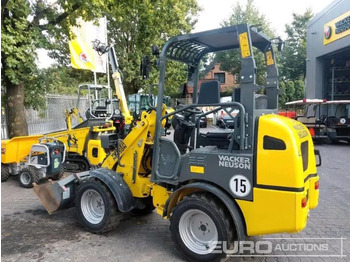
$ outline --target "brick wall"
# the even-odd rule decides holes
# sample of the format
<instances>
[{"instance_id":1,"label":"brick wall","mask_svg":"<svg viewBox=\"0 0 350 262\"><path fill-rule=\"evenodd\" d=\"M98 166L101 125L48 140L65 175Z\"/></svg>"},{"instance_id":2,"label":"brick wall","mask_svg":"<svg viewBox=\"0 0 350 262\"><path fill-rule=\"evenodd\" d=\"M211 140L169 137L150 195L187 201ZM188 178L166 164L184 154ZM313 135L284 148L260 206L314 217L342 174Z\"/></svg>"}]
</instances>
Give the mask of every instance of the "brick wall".
<instances>
[{"instance_id":1,"label":"brick wall","mask_svg":"<svg viewBox=\"0 0 350 262\"><path fill-rule=\"evenodd\" d=\"M233 87L236 87L237 85L235 76L227 72L220 70L220 64L216 64L212 70L207 73L204 77L204 80L210 80L215 79L215 75L216 73L220 73L225 74L225 83L220 83L220 91L222 92L231 91Z\"/></svg>"}]
</instances>

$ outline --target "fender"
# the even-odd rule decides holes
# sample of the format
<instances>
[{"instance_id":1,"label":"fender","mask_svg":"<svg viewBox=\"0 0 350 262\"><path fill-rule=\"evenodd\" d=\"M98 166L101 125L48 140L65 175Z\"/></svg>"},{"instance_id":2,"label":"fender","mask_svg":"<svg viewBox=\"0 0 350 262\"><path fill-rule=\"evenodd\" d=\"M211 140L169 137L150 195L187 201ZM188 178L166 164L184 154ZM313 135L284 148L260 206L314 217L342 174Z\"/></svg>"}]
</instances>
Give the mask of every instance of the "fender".
<instances>
[{"instance_id":1,"label":"fender","mask_svg":"<svg viewBox=\"0 0 350 262\"><path fill-rule=\"evenodd\" d=\"M112 193L117 203L118 209L122 212L128 212L135 208L135 203L131 191L128 186L123 179L121 173L117 173L113 171L106 168L100 168L98 169L94 169L89 172L90 177L96 178L104 183L109 189Z\"/></svg>"},{"instance_id":2,"label":"fender","mask_svg":"<svg viewBox=\"0 0 350 262\"><path fill-rule=\"evenodd\" d=\"M240 241L245 239L247 235L246 234L246 228L244 218L236 202L230 197L221 189L211 184L203 182L194 182L181 187L172 194L168 199L165 205L163 213L163 217L170 217L171 210L175 207L179 197L186 195L193 192L204 191L211 193L222 201L222 202L229 211L233 220L237 233L237 240Z\"/></svg>"}]
</instances>

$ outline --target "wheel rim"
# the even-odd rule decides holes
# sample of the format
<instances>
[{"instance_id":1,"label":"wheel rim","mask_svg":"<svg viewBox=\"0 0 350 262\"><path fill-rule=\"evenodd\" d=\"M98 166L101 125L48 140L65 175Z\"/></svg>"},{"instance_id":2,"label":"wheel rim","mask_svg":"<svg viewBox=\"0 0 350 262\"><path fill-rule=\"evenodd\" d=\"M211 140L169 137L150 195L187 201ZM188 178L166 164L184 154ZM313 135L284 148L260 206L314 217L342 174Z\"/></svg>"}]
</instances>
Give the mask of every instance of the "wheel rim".
<instances>
[{"instance_id":1,"label":"wheel rim","mask_svg":"<svg viewBox=\"0 0 350 262\"><path fill-rule=\"evenodd\" d=\"M211 253L215 249L218 239L218 233L217 228L213 220L205 213L199 210L196 209L192 210L187 210L181 217L179 224L179 233L182 240L185 245L193 252L197 254L203 255Z\"/></svg>"},{"instance_id":2,"label":"wheel rim","mask_svg":"<svg viewBox=\"0 0 350 262\"><path fill-rule=\"evenodd\" d=\"M87 189L83 194L81 198L81 210L84 216L88 222L92 224L96 224L100 223L103 219L105 212L105 207L104 202L102 197L97 191L92 189Z\"/></svg>"},{"instance_id":3,"label":"wheel rim","mask_svg":"<svg viewBox=\"0 0 350 262\"><path fill-rule=\"evenodd\" d=\"M22 184L27 185L30 183L31 179L31 177L29 173L27 172L22 172L20 176L20 180Z\"/></svg>"}]
</instances>

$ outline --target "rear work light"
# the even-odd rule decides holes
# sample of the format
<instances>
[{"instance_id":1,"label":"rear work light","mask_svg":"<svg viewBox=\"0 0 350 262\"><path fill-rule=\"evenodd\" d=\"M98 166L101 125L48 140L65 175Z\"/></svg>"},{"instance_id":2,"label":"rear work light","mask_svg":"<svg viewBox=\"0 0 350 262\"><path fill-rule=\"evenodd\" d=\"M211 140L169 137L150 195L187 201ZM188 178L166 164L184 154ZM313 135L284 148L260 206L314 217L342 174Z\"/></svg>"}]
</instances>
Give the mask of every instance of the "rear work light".
<instances>
[{"instance_id":1,"label":"rear work light","mask_svg":"<svg viewBox=\"0 0 350 262\"><path fill-rule=\"evenodd\" d=\"M315 190L318 190L319 188L319 181L316 181L315 184Z\"/></svg>"},{"instance_id":2,"label":"rear work light","mask_svg":"<svg viewBox=\"0 0 350 262\"><path fill-rule=\"evenodd\" d=\"M306 195L303 199L302 197L301 206L303 208L305 208L307 205L308 198Z\"/></svg>"},{"instance_id":3,"label":"rear work light","mask_svg":"<svg viewBox=\"0 0 350 262\"><path fill-rule=\"evenodd\" d=\"M311 136L315 136L315 129L311 127L310 129L309 127L309 129Z\"/></svg>"}]
</instances>

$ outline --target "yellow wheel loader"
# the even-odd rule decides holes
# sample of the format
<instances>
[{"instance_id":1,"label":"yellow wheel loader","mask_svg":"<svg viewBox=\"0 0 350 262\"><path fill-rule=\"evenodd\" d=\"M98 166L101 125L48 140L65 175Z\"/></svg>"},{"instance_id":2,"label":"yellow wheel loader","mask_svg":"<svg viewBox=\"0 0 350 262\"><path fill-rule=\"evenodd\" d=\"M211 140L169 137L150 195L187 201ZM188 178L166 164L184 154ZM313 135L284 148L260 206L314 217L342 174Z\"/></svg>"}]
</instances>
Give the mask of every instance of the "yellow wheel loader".
<instances>
[{"instance_id":1,"label":"yellow wheel loader","mask_svg":"<svg viewBox=\"0 0 350 262\"><path fill-rule=\"evenodd\" d=\"M170 220L170 231L176 247L191 261L216 261L226 256L224 247L229 248L234 241L242 241L248 236L299 231L305 228L310 210L317 206L319 195L319 178L316 167L316 159L321 155L314 148L311 136L307 128L300 122L278 115L278 75L272 42L267 36L250 25L241 24L219 29L173 37L164 45L159 58L160 74L158 89L158 100L163 101L167 61L171 60L187 64L193 74L188 77L194 82L193 103L167 115L165 104L158 103L157 108L149 112L142 112L141 119L128 135L123 139L114 134L101 135L102 146L109 149L109 153L99 169L73 174L59 181L36 186L34 190L50 214L60 209L75 206L80 222L91 232L102 233L117 227L122 213L133 211L148 213L154 208L159 215ZM235 49L240 49L241 59L240 85L233 95L232 102L220 103L219 83L214 81L203 83L197 97L199 62L206 53ZM219 110L238 110L234 129L225 133L209 132L202 135L199 130L200 119L203 115L214 113ZM266 67L265 104L256 108L255 94L261 87L256 84L256 68L253 53L253 46L265 54ZM164 137L163 120L174 114L183 115L175 130L173 139ZM210 106L215 109L204 113L196 108ZM201 135L201 140L206 139L206 143L198 143Z\"/></svg>"}]
</instances>

